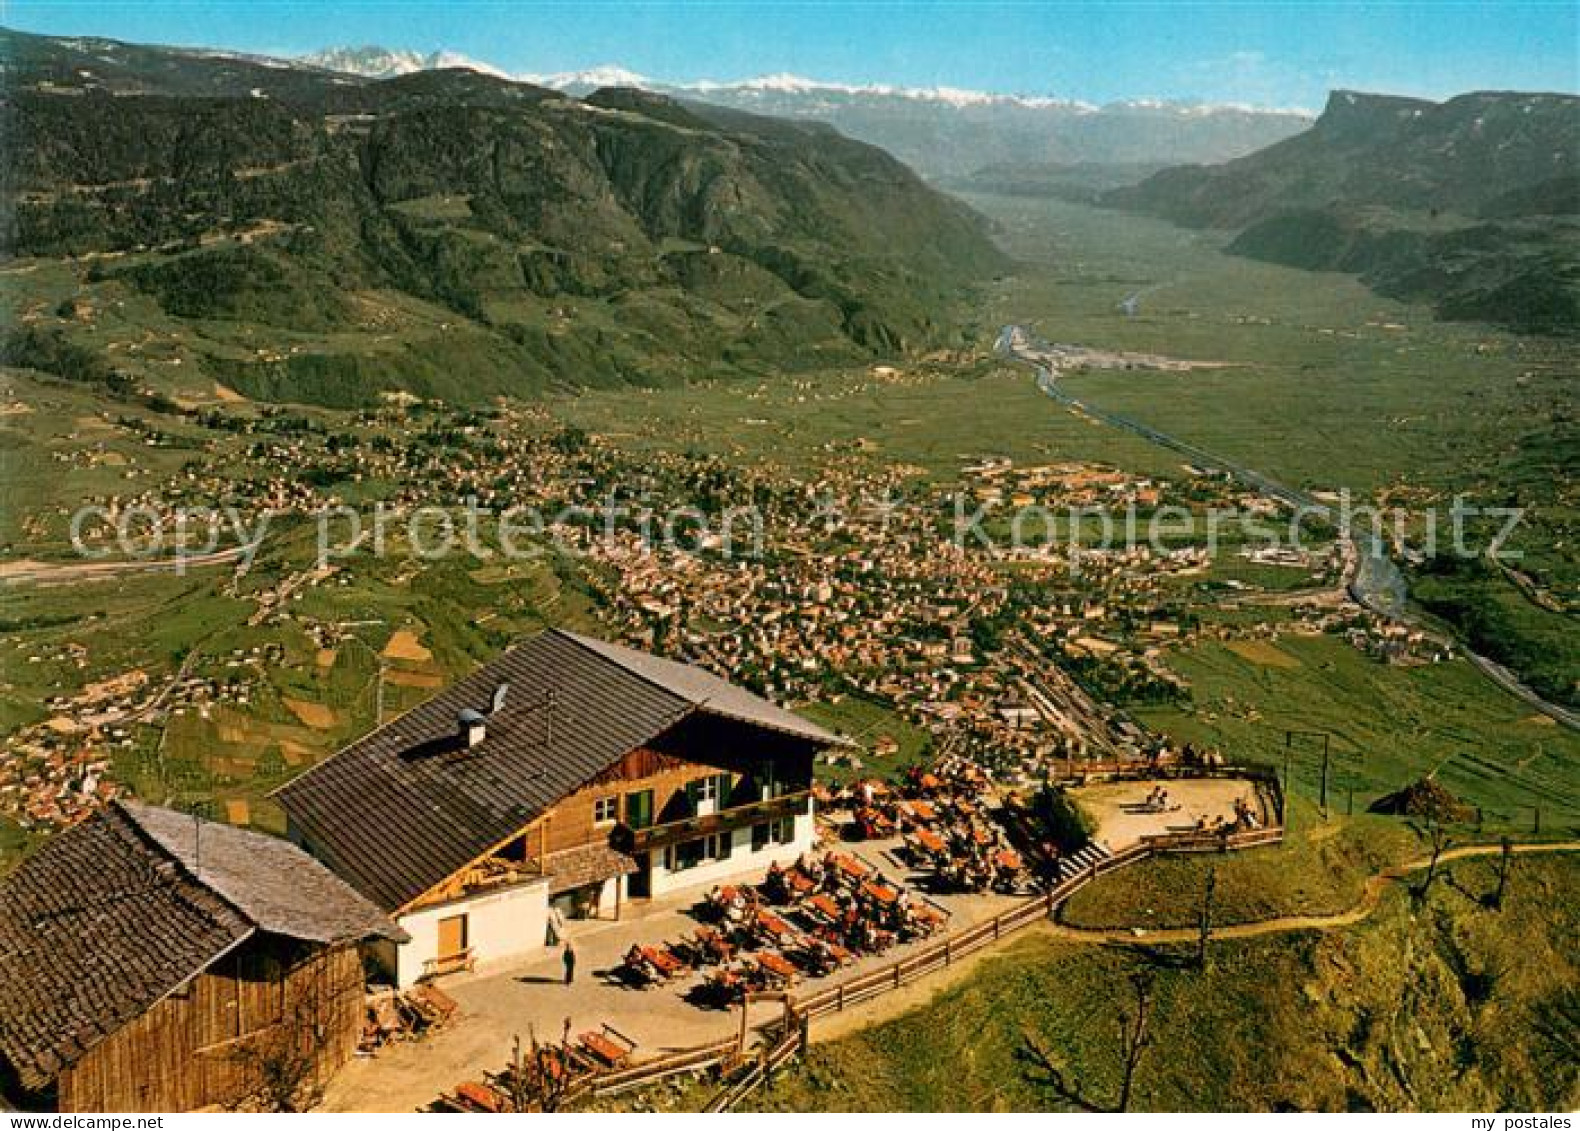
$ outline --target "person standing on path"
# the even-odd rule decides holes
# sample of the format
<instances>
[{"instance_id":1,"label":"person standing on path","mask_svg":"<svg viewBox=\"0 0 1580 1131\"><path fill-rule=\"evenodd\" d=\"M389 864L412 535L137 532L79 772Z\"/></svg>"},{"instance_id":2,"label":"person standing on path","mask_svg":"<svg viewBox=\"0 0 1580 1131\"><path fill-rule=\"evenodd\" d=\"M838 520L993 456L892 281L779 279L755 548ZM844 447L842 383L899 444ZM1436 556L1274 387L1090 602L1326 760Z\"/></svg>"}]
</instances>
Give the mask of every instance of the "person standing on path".
<instances>
[{"instance_id":1,"label":"person standing on path","mask_svg":"<svg viewBox=\"0 0 1580 1131\"><path fill-rule=\"evenodd\" d=\"M563 954L564 976L564 984L569 987L574 981L576 957L572 944L567 940L565 944Z\"/></svg>"}]
</instances>

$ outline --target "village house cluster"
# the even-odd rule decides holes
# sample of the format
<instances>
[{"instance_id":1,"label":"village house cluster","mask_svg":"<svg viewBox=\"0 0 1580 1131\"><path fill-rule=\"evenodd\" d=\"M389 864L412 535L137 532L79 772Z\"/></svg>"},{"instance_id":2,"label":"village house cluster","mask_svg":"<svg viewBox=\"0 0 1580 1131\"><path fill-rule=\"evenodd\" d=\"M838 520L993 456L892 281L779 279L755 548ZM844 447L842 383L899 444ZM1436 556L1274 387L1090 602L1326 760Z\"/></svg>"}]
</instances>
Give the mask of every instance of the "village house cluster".
<instances>
[{"instance_id":1,"label":"village house cluster","mask_svg":"<svg viewBox=\"0 0 1580 1131\"><path fill-rule=\"evenodd\" d=\"M190 459L172 476L92 500L111 514L225 504L287 524L345 504L352 493L393 506L536 506L554 520L548 532L574 552L614 634L635 644L698 663L784 702L813 702L859 694L979 758L1032 773L1039 762L1148 745L1122 707L1187 694L1166 661L1168 649L1234 631L1197 615L1204 603L1257 598L1257 587L1215 580L1207 548L1188 538L1160 549L1144 544L1087 547L1072 561L1064 544L1015 546L960 537L955 524L960 497L985 510L988 531L1014 508L1136 510L1145 515L1161 506L1224 507L1271 515L1277 505L1210 474L1185 468L1177 479L1135 475L1108 467L1066 462L1022 465L1000 457L965 459L952 483L882 459L861 442L833 444L811 474L764 465L744 470L717 456L672 450L634 453L607 439L565 426L542 409L512 406L466 411L406 401L363 414L358 437L331 434L313 419L274 408L249 416L210 410L199 416L213 447L241 443L246 459ZM175 673L113 672L49 704L49 718L9 735L0 780L0 808L32 828L68 823L115 789L106 777L112 750L129 748L135 728L214 700L247 703L269 662L268 645L222 660L201 656ZM292 618L292 597L317 585L351 585L360 563L350 552L327 566L306 564L260 586L236 569L225 591L255 602L250 624L265 627ZM658 540L646 513L679 505L709 517L747 505L761 524L760 545L726 547L707 525ZM1239 549L1251 564L1330 581L1337 570L1331 553ZM1294 607L1295 628L1316 631L1346 627L1319 603ZM852 762L893 751L894 737L880 730L835 756ZM158 431L143 423L135 432L147 444L160 444ZM303 622L321 636L329 626Z\"/></svg>"}]
</instances>

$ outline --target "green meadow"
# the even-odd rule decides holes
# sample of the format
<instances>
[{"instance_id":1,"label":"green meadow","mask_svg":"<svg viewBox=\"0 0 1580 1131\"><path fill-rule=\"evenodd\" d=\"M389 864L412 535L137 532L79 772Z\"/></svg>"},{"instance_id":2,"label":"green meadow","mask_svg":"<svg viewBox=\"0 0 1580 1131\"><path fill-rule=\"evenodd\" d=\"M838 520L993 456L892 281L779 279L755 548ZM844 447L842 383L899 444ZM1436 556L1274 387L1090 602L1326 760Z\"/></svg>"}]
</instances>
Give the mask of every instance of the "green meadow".
<instances>
[{"instance_id":1,"label":"green meadow","mask_svg":"<svg viewBox=\"0 0 1580 1131\"><path fill-rule=\"evenodd\" d=\"M1206 970L1196 970L1187 946L1093 945L1034 930L916 1008L857 1033L820 1044L749 1102L766 1111L1114 1111L1121 1083L1120 1017L1135 1012L1135 977L1149 981L1149 1045L1136 1069L1132 1110L1572 1110L1580 1100L1580 1073L1572 1056L1576 941L1576 863L1559 858L1521 857L1513 865L1505 908L1494 912L1480 901L1496 885L1492 864L1482 860L1455 863L1422 903L1410 898L1403 884L1391 884L1375 914L1353 926L1212 942Z\"/></svg>"}]
</instances>

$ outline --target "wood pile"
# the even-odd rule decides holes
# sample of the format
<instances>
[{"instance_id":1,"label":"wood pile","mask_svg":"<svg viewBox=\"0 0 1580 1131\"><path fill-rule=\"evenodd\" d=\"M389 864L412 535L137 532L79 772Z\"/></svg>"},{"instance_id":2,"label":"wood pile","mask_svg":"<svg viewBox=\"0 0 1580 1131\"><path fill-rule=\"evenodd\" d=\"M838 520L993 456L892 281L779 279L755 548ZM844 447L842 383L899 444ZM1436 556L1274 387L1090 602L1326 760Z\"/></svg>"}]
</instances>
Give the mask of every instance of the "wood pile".
<instances>
[{"instance_id":1,"label":"wood pile","mask_svg":"<svg viewBox=\"0 0 1580 1131\"><path fill-rule=\"evenodd\" d=\"M371 1055L383 1046L398 1041L420 1039L449 1023L458 1013L458 1004L439 988L429 984L421 984L403 993L386 986L369 994L367 1005L367 1014L358 1048L360 1054Z\"/></svg>"}]
</instances>

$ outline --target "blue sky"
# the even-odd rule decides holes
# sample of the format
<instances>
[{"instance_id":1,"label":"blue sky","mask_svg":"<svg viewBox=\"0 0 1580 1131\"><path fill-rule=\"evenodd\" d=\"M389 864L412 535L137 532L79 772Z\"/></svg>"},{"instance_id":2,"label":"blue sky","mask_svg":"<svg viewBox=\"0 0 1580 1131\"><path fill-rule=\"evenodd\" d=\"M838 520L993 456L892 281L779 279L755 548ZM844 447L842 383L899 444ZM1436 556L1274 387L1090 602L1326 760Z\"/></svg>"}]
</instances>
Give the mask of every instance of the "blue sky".
<instances>
[{"instance_id":1,"label":"blue sky","mask_svg":"<svg viewBox=\"0 0 1580 1131\"><path fill-rule=\"evenodd\" d=\"M949 86L1104 101L1145 96L1319 108L1328 89L1342 87L1439 97L1475 88L1575 91L1580 87L1580 7L1572 0L1538 3L1313 3L1277 0L1188 3L1129 0L1106 4L1053 2L829 0L754 4L725 0L443 2L330 2L259 0L0 0L0 24L22 30L296 54L327 46L368 43L425 50L448 48L517 72L549 73L613 62L658 79L732 79L785 71L827 81Z\"/></svg>"}]
</instances>

